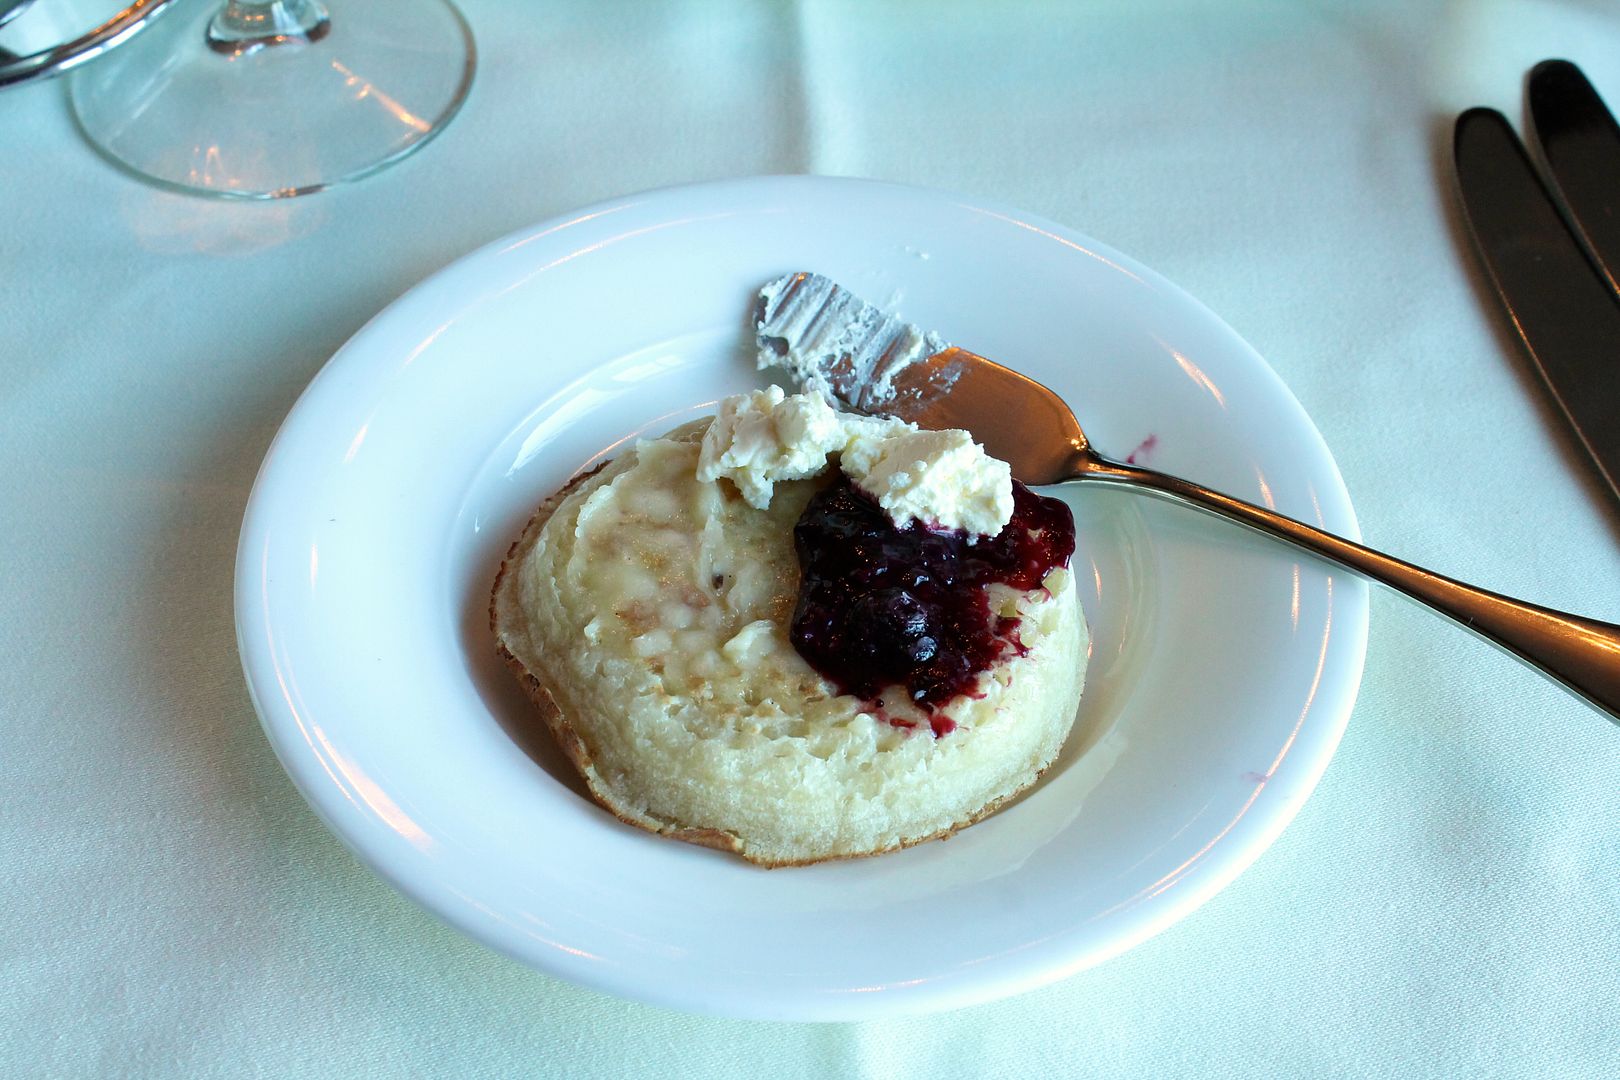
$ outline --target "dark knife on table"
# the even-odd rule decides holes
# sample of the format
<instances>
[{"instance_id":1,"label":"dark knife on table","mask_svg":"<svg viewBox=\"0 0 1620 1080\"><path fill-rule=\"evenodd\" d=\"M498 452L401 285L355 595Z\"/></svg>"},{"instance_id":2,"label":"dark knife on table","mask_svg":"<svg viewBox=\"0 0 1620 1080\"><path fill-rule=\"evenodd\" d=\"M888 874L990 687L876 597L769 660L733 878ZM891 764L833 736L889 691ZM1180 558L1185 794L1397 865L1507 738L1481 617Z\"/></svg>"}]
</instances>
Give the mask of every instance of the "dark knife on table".
<instances>
[{"instance_id":1,"label":"dark knife on table","mask_svg":"<svg viewBox=\"0 0 1620 1080\"><path fill-rule=\"evenodd\" d=\"M1540 375L1615 498L1620 500L1620 298L1601 266L1620 267L1620 130L1574 65L1559 61L1540 64L1531 80L1532 111L1559 195L1542 180L1508 121L1497 111L1478 107L1458 117L1453 146L1459 189L1476 245L1499 296ZM1592 246L1590 254L1577 227Z\"/></svg>"}]
</instances>

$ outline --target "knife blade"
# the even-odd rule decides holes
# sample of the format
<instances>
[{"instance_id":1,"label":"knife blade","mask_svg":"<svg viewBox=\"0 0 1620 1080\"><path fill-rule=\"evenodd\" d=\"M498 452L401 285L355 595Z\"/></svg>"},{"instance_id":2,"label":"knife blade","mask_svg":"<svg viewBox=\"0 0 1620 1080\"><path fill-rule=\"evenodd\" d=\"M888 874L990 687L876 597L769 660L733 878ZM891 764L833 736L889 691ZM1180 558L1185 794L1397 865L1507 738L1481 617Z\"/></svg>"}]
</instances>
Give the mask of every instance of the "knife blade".
<instances>
[{"instance_id":1,"label":"knife blade","mask_svg":"<svg viewBox=\"0 0 1620 1080\"><path fill-rule=\"evenodd\" d=\"M1455 126L1453 151L1459 189L1476 245L1498 293L1537 370L1616 500L1620 498L1620 303L1565 222L1506 119L1494 109L1473 108L1460 115Z\"/></svg>"},{"instance_id":2,"label":"knife blade","mask_svg":"<svg viewBox=\"0 0 1620 1080\"><path fill-rule=\"evenodd\" d=\"M1591 83L1576 65L1566 60L1547 60L1536 65L1529 78L1528 93L1532 127L1548 168L1577 232L1584 238L1595 263L1615 291L1620 294L1620 127Z\"/></svg>"}]
</instances>

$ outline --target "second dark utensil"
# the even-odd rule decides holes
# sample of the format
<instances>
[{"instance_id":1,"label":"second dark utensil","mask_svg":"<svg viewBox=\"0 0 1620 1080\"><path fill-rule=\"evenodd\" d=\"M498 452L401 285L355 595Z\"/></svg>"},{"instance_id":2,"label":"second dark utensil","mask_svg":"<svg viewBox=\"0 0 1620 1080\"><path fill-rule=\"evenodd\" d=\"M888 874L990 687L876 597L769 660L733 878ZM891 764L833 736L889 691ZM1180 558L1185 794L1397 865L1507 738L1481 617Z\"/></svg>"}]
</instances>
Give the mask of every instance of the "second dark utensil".
<instances>
[{"instance_id":1,"label":"second dark utensil","mask_svg":"<svg viewBox=\"0 0 1620 1080\"><path fill-rule=\"evenodd\" d=\"M1527 91L1533 130L1554 181L1578 233L1584 238L1593 261L1615 292L1620 296L1620 127L1580 68L1565 59L1541 61L1531 72Z\"/></svg>"}]
</instances>

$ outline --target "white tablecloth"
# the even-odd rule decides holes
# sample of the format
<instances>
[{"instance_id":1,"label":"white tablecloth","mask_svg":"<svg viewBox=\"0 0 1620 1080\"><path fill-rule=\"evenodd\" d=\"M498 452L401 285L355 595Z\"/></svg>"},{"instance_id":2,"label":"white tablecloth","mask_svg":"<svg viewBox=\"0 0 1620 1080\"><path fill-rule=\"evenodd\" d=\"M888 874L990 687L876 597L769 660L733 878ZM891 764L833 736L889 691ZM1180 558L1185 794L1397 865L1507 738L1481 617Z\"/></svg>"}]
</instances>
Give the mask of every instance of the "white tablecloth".
<instances>
[{"instance_id":1,"label":"white tablecloth","mask_svg":"<svg viewBox=\"0 0 1620 1080\"><path fill-rule=\"evenodd\" d=\"M77 137L59 81L0 93L0 774L0 1072L44 1076L440 1075L695 1076L1616 1076L1620 1065L1620 731L1594 711L1426 611L1377 593L1366 676L1349 731L1323 783L1280 841L1230 887L1181 924L1099 968L1009 1000L941 1015L849 1025L744 1024L621 1002L526 969L441 925L364 868L319 823L278 767L251 709L233 643L231 584L236 531L256 468L284 412L325 359L371 315L432 270L504 232L615 194L704 178L795 172L866 176L941 187L1027 208L1132 254L1199 296L1259 349L1299 397L1337 456L1369 542L1455 576L1553 606L1620 622L1620 517L1530 375L1468 249L1449 175L1450 123L1463 106L1490 103L1519 118L1522 75L1541 57L1569 56L1620 105L1620 9L1598 2L1175 3L558 2L464 1L482 56L470 102L441 140L378 177L312 197L265 205L222 204L156 191L111 168Z\"/></svg>"}]
</instances>

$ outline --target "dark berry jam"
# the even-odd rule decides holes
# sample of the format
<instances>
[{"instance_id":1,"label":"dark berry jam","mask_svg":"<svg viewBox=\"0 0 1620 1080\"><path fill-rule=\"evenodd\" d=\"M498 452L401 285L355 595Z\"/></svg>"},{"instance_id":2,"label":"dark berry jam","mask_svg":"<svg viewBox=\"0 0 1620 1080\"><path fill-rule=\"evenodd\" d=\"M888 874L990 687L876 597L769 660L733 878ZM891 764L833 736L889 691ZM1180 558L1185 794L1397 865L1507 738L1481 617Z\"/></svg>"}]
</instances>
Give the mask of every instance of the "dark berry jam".
<instances>
[{"instance_id":1,"label":"dark berry jam","mask_svg":"<svg viewBox=\"0 0 1620 1080\"><path fill-rule=\"evenodd\" d=\"M1022 654L1016 618L997 616L990 608L986 586L998 582L1024 591L1037 588L1050 570L1067 565L1076 545L1072 513L1062 501L1037 495L1015 481L1013 518L999 534L970 544L964 531L931 529L916 521L898 528L874 499L841 476L812 499L794 529L801 579L790 639L803 657L843 692L872 700L889 686L902 686L915 704L930 711L973 688L979 675L1006 656ZM948 718L938 716L930 723L936 737L955 727Z\"/></svg>"}]
</instances>

